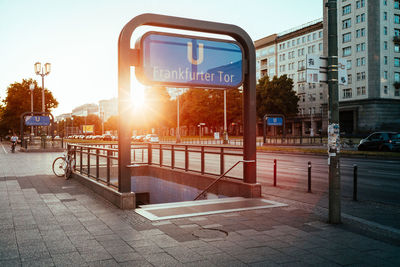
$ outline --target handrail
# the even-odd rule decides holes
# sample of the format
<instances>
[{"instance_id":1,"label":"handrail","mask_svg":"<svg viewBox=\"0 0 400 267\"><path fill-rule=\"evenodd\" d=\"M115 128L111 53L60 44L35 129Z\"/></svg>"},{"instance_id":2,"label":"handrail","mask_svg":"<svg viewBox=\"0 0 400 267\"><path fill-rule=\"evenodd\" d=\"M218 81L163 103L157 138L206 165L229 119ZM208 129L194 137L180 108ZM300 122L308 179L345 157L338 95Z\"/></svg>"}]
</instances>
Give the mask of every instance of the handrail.
<instances>
[{"instance_id":1,"label":"handrail","mask_svg":"<svg viewBox=\"0 0 400 267\"><path fill-rule=\"evenodd\" d=\"M235 167L241 162L245 163L256 162L253 160L239 160L239 161L235 163L235 164L219 177L214 181L207 187L198 195L196 197L194 200L196 200L206 192L215 184L221 179L230 171Z\"/></svg>"}]
</instances>

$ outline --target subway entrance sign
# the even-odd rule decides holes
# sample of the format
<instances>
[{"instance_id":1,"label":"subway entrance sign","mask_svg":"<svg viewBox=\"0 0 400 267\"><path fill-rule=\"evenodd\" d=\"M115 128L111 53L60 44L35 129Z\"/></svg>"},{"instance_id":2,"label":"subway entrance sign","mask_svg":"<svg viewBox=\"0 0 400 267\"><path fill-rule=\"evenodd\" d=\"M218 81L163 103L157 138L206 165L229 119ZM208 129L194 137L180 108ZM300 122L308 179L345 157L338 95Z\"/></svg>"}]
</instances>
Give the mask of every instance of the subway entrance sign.
<instances>
[{"instance_id":1,"label":"subway entrance sign","mask_svg":"<svg viewBox=\"0 0 400 267\"><path fill-rule=\"evenodd\" d=\"M267 125L270 126L282 126L283 124L283 118L281 117L267 117Z\"/></svg>"},{"instance_id":2,"label":"subway entrance sign","mask_svg":"<svg viewBox=\"0 0 400 267\"><path fill-rule=\"evenodd\" d=\"M136 76L143 84L158 85L165 85L195 87L218 88L236 88L242 85L243 79L243 52L240 44L236 42L232 41L189 36L155 32L148 32L142 36L138 43L139 47L141 64L136 69Z\"/></svg>"},{"instance_id":3,"label":"subway entrance sign","mask_svg":"<svg viewBox=\"0 0 400 267\"><path fill-rule=\"evenodd\" d=\"M48 116L26 116L25 119L25 125L28 126L49 126L50 124L50 117Z\"/></svg>"}]
</instances>

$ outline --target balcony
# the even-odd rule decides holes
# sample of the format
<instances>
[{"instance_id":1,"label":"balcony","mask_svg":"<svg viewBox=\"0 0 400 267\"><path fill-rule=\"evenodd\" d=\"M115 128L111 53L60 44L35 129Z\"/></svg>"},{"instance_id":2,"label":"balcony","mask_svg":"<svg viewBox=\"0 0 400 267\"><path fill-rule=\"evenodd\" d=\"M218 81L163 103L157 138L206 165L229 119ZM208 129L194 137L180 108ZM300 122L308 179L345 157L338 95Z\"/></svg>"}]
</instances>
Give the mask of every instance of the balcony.
<instances>
[{"instance_id":1,"label":"balcony","mask_svg":"<svg viewBox=\"0 0 400 267\"><path fill-rule=\"evenodd\" d=\"M400 42L400 36L394 36L393 38L393 42L399 44Z\"/></svg>"},{"instance_id":2,"label":"balcony","mask_svg":"<svg viewBox=\"0 0 400 267\"><path fill-rule=\"evenodd\" d=\"M268 68L268 64L262 64L260 67L261 70L267 69Z\"/></svg>"}]
</instances>

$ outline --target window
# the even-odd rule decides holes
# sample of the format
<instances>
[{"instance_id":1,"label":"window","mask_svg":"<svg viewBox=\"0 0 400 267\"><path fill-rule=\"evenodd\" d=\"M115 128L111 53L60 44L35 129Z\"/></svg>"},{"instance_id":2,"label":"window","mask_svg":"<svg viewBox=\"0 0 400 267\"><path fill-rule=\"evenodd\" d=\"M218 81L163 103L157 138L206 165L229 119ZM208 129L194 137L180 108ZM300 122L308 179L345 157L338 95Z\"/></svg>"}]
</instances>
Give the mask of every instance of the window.
<instances>
[{"instance_id":1,"label":"window","mask_svg":"<svg viewBox=\"0 0 400 267\"><path fill-rule=\"evenodd\" d=\"M361 65L364 66L365 66L366 62L366 61L365 57L362 57L361 60Z\"/></svg>"},{"instance_id":2,"label":"window","mask_svg":"<svg viewBox=\"0 0 400 267\"><path fill-rule=\"evenodd\" d=\"M300 43L300 38L297 38L297 45L301 44Z\"/></svg>"},{"instance_id":3,"label":"window","mask_svg":"<svg viewBox=\"0 0 400 267\"><path fill-rule=\"evenodd\" d=\"M357 81L365 80L365 72L359 72L361 73L357 73Z\"/></svg>"},{"instance_id":4,"label":"window","mask_svg":"<svg viewBox=\"0 0 400 267\"><path fill-rule=\"evenodd\" d=\"M400 36L400 29L394 29L394 35L396 36Z\"/></svg>"},{"instance_id":5,"label":"window","mask_svg":"<svg viewBox=\"0 0 400 267\"><path fill-rule=\"evenodd\" d=\"M384 94L388 94L388 86L384 86Z\"/></svg>"},{"instance_id":6,"label":"window","mask_svg":"<svg viewBox=\"0 0 400 267\"><path fill-rule=\"evenodd\" d=\"M400 67L400 58L396 57L394 59L394 66L396 67Z\"/></svg>"},{"instance_id":7,"label":"window","mask_svg":"<svg viewBox=\"0 0 400 267\"><path fill-rule=\"evenodd\" d=\"M394 96L395 95L396 96L400 96L400 88L395 88Z\"/></svg>"},{"instance_id":8,"label":"window","mask_svg":"<svg viewBox=\"0 0 400 267\"><path fill-rule=\"evenodd\" d=\"M388 61L388 60L387 56L384 56L384 65L387 65Z\"/></svg>"},{"instance_id":9,"label":"window","mask_svg":"<svg viewBox=\"0 0 400 267\"><path fill-rule=\"evenodd\" d=\"M295 46L296 42L295 40L292 40L292 46Z\"/></svg>"},{"instance_id":10,"label":"window","mask_svg":"<svg viewBox=\"0 0 400 267\"><path fill-rule=\"evenodd\" d=\"M348 74L348 84L352 84L352 75L350 74Z\"/></svg>"},{"instance_id":11,"label":"window","mask_svg":"<svg viewBox=\"0 0 400 267\"><path fill-rule=\"evenodd\" d=\"M400 24L400 15L394 15L394 23L396 24Z\"/></svg>"},{"instance_id":12,"label":"window","mask_svg":"<svg viewBox=\"0 0 400 267\"><path fill-rule=\"evenodd\" d=\"M347 5L343 7L342 8L342 15L346 15L351 13L351 4Z\"/></svg>"},{"instance_id":13,"label":"window","mask_svg":"<svg viewBox=\"0 0 400 267\"><path fill-rule=\"evenodd\" d=\"M342 42L345 43L352 41L351 40L351 33L350 32L348 33L343 34Z\"/></svg>"},{"instance_id":14,"label":"window","mask_svg":"<svg viewBox=\"0 0 400 267\"><path fill-rule=\"evenodd\" d=\"M307 37L307 41L311 41L311 35L308 35Z\"/></svg>"},{"instance_id":15,"label":"window","mask_svg":"<svg viewBox=\"0 0 400 267\"><path fill-rule=\"evenodd\" d=\"M365 47L366 47L365 43L359 43L361 44L357 44L356 47L356 51L358 52L365 51Z\"/></svg>"},{"instance_id":16,"label":"window","mask_svg":"<svg viewBox=\"0 0 400 267\"><path fill-rule=\"evenodd\" d=\"M312 45L312 53L315 53L315 45Z\"/></svg>"},{"instance_id":17,"label":"window","mask_svg":"<svg viewBox=\"0 0 400 267\"><path fill-rule=\"evenodd\" d=\"M322 38L323 36L323 32L321 31L319 31L319 38Z\"/></svg>"},{"instance_id":18,"label":"window","mask_svg":"<svg viewBox=\"0 0 400 267\"><path fill-rule=\"evenodd\" d=\"M305 43L306 39L305 35L303 38L302 36L302 43Z\"/></svg>"},{"instance_id":19,"label":"window","mask_svg":"<svg viewBox=\"0 0 400 267\"><path fill-rule=\"evenodd\" d=\"M356 61L356 65L359 66L364 66L365 64L365 57L361 57L363 58L357 58Z\"/></svg>"},{"instance_id":20,"label":"window","mask_svg":"<svg viewBox=\"0 0 400 267\"><path fill-rule=\"evenodd\" d=\"M350 88L345 88L347 89L343 89L343 99L351 98L352 96L352 89Z\"/></svg>"},{"instance_id":21,"label":"window","mask_svg":"<svg viewBox=\"0 0 400 267\"><path fill-rule=\"evenodd\" d=\"M388 49L388 45L387 41L384 41L383 47L384 45L384 50L387 50Z\"/></svg>"},{"instance_id":22,"label":"window","mask_svg":"<svg viewBox=\"0 0 400 267\"><path fill-rule=\"evenodd\" d=\"M356 38L362 37L365 36L365 28L360 29L356 30Z\"/></svg>"},{"instance_id":23,"label":"window","mask_svg":"<svg viewBox=\"0 0 400 267\"><path fill-rule=\"evenodd\" d=\"M400 82L400 72L395 72L394 74L394 78L395 82Z\"/></svg>"},{"instance_id":24,"label":"window","mask_svg":"<svg viewBox=\"0 0 400 267\"><path fill-rule=\"evenodd\" d=\"M352 67L352 61L351 60L347 60L346 66L347 70L350 70Z\"/></svg>"},{"instance_id":25,"label":"window","mask_svg":"<svg viewBox=\"0 0 400 267\"><path fill-rule=\"evenodd\" d=\"M396 0L394 0L394 8L396 9L400 9L400 1Z\"/></svg>"},{"instance_id":26,"label":"window","mask_svg":"<svg viewBox=\"0 0 400 267\"><path fill-rule=\"evenodd\" d=\"M363 95L367 94L366 93L366 89L365 86L361 86L363 87L357 87L357 94L358 96Z\"/></svg>"},{"instance_id":27,"label":"window","mask_svg":"<svg viewBox=\"0 0 400 267\"><path fill-rule=\"evenodd\" d=\"M383 72L383 77L384 79L388 79L388 72L386 71Z\"/></svg>"},{"instance_id":28,"label":"window","mask_svg":"<svg viewBox=\"0 0 400 267\"><path fill-rule=\"evenodd\" d=\"M317 33L313 33L313 40L316 40L317 36Z\"/></svg>"},{"instance_id":29,"label":"window","mask_svg":"<svg viewBox=\"0 0 400 267\"><path fill-rule=\"evenodd\" d=\"M356 65L358 68L361 64L361 62L360 58L357 58L356 61Z\"/></svg>"},{"instance_id":30,"label":"window","mask_svg":"<svg viewBox=\"0 0 400 267\"><path fill-rule=\"evenodd\" d=\"M387 5L387 0L383 0L383 3L386 7Z\"/></svg>"},{"instance_id":31,"label":"window","mask_svg":"<svg viewBox=\"0 0 400 267\"><path fill-rule=\"evenodd\" d=\"M386 35L388 34L388 29L385 25L384 27L384 28L383 32L385 36Z\"/></svg>"},{"instance_id":32,"label":"window","mask_svg":"<svg viewBox=\"0 0 400 267\"><path fill-rule=\"evenodd\" d=\"M312 47L310 46L308 46L308 54L311 54L312 52Z\"/></svg>"},{"instance_id":33,"label":"window","mask_svg":"<svg viewBox=\"0 0 400 267\"><path fill-rule=\"evenodd\" d=\"M343 56L350 56L351 54L351 47L350 46L348 47L343 48Z\"/></svg>"},{"instance_id":34,"label":"window","mask_svg":"<svg viewBox=\"0 0 400 267\"><path fill-rule=\"evenodd\" d=\"M400 51L400 44L394 44L394 52L399 53Z\"/></svg>"},{"instance_id":35,"label":"window","mask_svg":"<svg viewBox=\"0 0 400 267\"><path fill-rule=\"evenodd\" d=\"M289 49L290 45L290 41L287 42L287 46Z\"/></svg>"},{"instance_id":36,"label":"window","mask_svg":"<svg viewBox=\"0 0 400 267\"><path fill-rule=\"evenodd\" d=\"M356 9L357 9L361 8L365 6L365 0L358 0L360 1L356 1Z\"/></svg>"},{"instance_id":37,"label":"window","mask_svg":"<svg viewBox=\"0 0 400 267\"><path fill-rule=\"evenodd\" d=\"M322 51L323 49L323 44L321 43L319 43L319 51Z\"/></svg>"},{"instance_id":38,"label":"window","mask_svg":"<svg viewBox=\"0 0 400 267\"><path fill-rule=\"evenodd\" d=\"M356 23L360 23L365 21L365 13L364 13L360 15L357 15L356 18Z\"/></svg>"},{"instance_id":39,"label":"window","mask_svg":"<svg viewBox=\"0 0 400 267\"><path fill-rule=\"evenodd\" d=\"M342 28L345 29L352 27L351 26L351 19L345 19L347 20L343 20L342 24Z\"/></svg>"},{"instance_id":40,"label":"window","mask_svg":"<svg viewBox=\"0 0 400 267\"><path fill-rule=\"evenodd\" d=\"M387 12L383 12L383 20L385 20L386 22L387 18Z\"/></svg>"}]
</instances>

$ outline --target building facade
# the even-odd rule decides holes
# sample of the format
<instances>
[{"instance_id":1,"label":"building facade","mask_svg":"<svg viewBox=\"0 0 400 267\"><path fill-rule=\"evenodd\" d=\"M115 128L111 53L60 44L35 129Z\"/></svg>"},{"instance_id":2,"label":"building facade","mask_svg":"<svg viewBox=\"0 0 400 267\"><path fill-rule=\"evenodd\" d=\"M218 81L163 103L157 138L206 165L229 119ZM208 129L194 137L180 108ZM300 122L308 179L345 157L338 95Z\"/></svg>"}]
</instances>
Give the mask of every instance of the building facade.
<instances>
[{"instance_id":1,"label":"building facade","mask_svg":"<svg viewBox=\"0 0 400 267\"><path fill-rule=\"evenodd\" d=\"M296 116L286 119L286 124L287 134L296 135L318 135L325 131L327 126L326 112L327 108L327 87L326 83L307 83L306 78L306 59L309 54L322 56L323 52L323 29L322 18L281 33L268 36L259 40L255 41L256 53L257 80L266 75L270 77L277 76L286 75L293 80L293 87L300 99L299 104L299 112Z\"/></svg>"},{"instance_id":2,"label":"building facade","mask_svg":"<svg viewBox=\"0 0 400 267\"><path fill-rule=\"evenodd\" d=\"M86 104L82 105L73 109L72 111L72 115L75 116L79 116L83 117L93 114L99 115L99 106L96 104Z\"/></svg>"},{"instance_id":3,"label":"building facade","mask_svg":"<svg viewBox=\"0 0 400 267\"><path fill-rule=\"evenodd\" d=\"M100 118L103 118L103 121L107 121L111 116L115 116L118 115L118 99L116 98L111 98L113 99L104 100L100 100L99 102L99 106Z\"/></svg>"},{"instance_id":4,"label":"building facade","mask_svg":"<svg viewBox=\"0 0 400 267\"><path fill-rule=\"evenodd\" d=\"M361 134L379 130L400 130L400 25L400 9L399 0L337 0L338 25L338 56L347 59L348 85L339 87L339 102L341 132ZM327 15L325 11L323 24L327 26Z\"/></svg>"}]
</instances>

